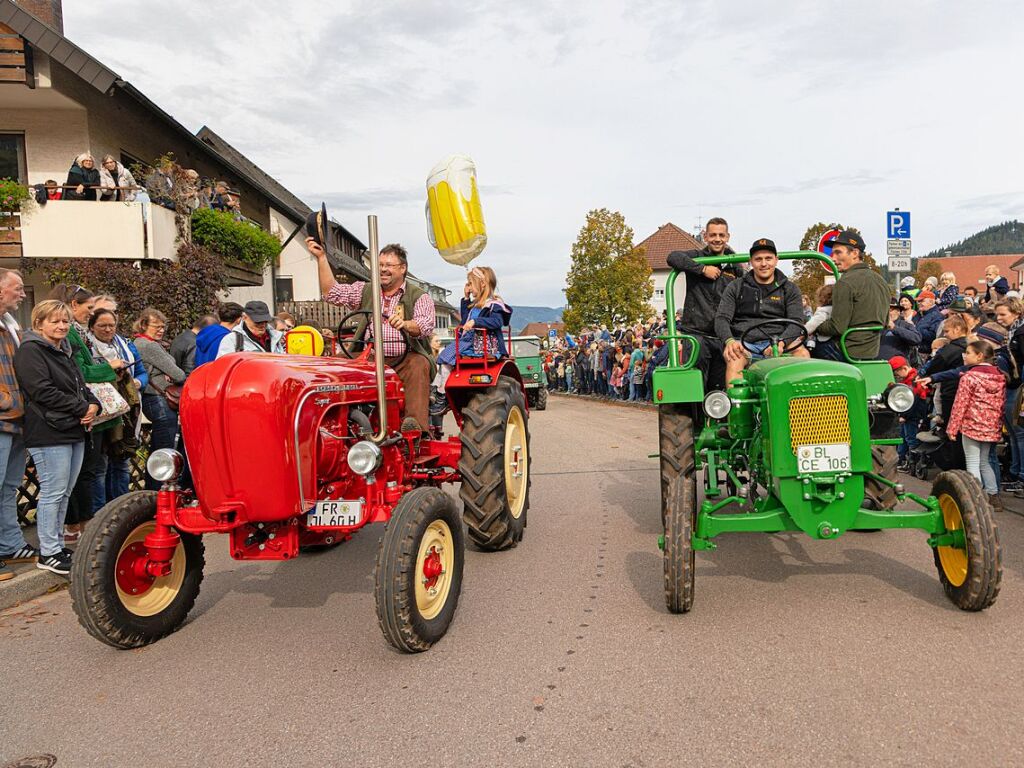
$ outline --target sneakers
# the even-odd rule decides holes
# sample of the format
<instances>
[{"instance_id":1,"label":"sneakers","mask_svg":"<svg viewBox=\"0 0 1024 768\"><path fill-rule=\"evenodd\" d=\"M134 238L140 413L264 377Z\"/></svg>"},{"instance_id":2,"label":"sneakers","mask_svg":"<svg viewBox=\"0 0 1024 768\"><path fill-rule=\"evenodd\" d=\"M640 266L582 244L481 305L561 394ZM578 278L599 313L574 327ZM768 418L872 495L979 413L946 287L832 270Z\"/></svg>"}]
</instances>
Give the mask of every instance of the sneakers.
<instances>
[{"instance_id":1,"label":"sneakers","mask_svg":"<svg viewBox=\"0 0 1024 768\"><path fill-rule=\"evenodd\" d=\"M13 570L9 567L8 567L4 561L0 560L0 581L5 581L14 578L15 574Z\"/></svg>"},{"instance_id":2,"label":"sneakers","mask_svg":"<svg viewBox=\"0 0 1024 768\"><path fill-rule=\"evenodd\" d=\"M66 543L76 543L79 539L81 535L81 529L72 529L69 525L64 525L63 538Z\"/></svg>"},{"instance_id":3,"label":"sneakers","mask_svg":"<svg viewBox=\"0 0 1024 768\"><path fill-rule=\"evenodd\" d=\"M47 556L40 555L37 561L36 568L43 570L48 570L59 575L66 576L70 575L72 557L70 549L65 548L53 555Z\"/></svg>"},{"instance_id":4,"label":"sneakers","mask_svg":"<svg viewBox=\"0 0 1024 768\"><path fill-rule=\"evenodd\" d=\"M30 545L27 544L20 549L12 553L0 554L0 561L15 562L13 563L24 562L32 562L39 557L40 552Z\"/></svg>"},{"instance_id":5,"label":"sneakers","mask_svg":"<svg viewBox=\"0 0 1024 768\"><path fill-rule=\"evenodd\" d=\"M1024 491L1024 483L1017 479L1003 481L1001 485L1003 492L1012 493L1018 491Z\"/></svg>"},{"instance_id":6,"label":"sneakers","mask_svg":"<svg viewBox=\"0 0 1024 768\"><path fill-rule=\"evenodd\" d=\"M908 462L899 462L896 468L898 472L905 473L910 473L912 470L912 465Z\"/></svg>"}]
</instances>

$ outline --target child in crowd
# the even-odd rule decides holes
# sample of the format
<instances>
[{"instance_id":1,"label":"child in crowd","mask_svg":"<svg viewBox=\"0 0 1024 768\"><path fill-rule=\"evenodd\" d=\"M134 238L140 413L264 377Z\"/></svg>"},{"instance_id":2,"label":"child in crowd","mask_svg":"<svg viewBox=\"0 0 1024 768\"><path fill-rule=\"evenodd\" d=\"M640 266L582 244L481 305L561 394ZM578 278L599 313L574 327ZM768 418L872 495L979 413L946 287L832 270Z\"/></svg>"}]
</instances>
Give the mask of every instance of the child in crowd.
<instances>
[{"instance_id":1,"label":"child in crowd","mask_svg":"<svg viewBox=\"0 0 1024 768\"><path fill-rule=\"evenodd\" d=\"M913 389L915 397L914 404L911 409L902 415L899 420L903 441L897 449L899 460L898 470L906 472L909 468L909 452L916 448L919 442L917 436L919 429L920 422L927 417L929 389L926 385L917 380L918 373L903 356L895 356L889 359L896 381L904 383Z\"/></svg>"},{"instance_id":2,"label":"child in crowd","mask_svg":"<svg viewBox=\"0 0 1024 768\"><path fill-rule=\"evenodd\" d=\"M469 271L464 289L464 296L460 304L462 333L444 348L438 357L439 364L430 406L432 415L442 415L447 409L447 399L445 395L445 384L455 366L457 354L462 357L483 358L485 350L490 358L502 358L508 355L501 329L510 323L512 310L496 293L496 275L490 267L475 267ZM479 329L487 333L478 332L474 329Z\"/></svg>"},{"instance_id":3,"label":"child in crowd","mask_svg":"<svg viewBox=\"0 0 1024 768\"><path fill-rule=\"evenodd\" d=\"M969 370L961 377L947 430L950 439L955 440L958 434L962 435L966 468L982 485L994 509L1002 509L998 494L998 484L989 460L989 452L1000 439L1002 430L1006 380L1004 374L993 365L994 353L993 346L986 341L977 340L967 344L963 357Z\"/></svg>"},{"instance_id":4,"label":"child in crowd","mask_svg":"<svg viewBox=\"0 0 1024 768\"><path fill-rule=\"evenodd\" d=\"M815 334L816 329L832 316L832 308L833 285L825 284L820 287L816 293L817 307L805 325L808 335L807 348L813 348L817 342L825 342L832 337Z\"/></svg>"}]
</instances>

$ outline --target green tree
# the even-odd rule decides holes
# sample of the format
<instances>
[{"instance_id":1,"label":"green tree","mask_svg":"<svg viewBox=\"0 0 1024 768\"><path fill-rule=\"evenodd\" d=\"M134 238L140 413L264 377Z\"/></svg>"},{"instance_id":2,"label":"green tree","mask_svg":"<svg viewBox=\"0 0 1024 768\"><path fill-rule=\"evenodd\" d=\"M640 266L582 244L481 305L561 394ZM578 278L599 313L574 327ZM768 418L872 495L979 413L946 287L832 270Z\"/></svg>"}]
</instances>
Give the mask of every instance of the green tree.
<instances>
[{"instance_id":1,"label":"green tree","mask_svg":"<svg viewBox=\"0 0 1024 768\"><path fill-rule=\"evenodd\" d=\"M635 322L650 313L649 301L652 295L653 287L650 280L651 270L644 256L644 250L633 245L633 230L626 224L623 214L606 209L591 210L572 248L572 264L567 276L565 293L567 305L563 315L567 330L574 333L587 326L601 324L612 325L619 322Z\"/></svg>"},{"instance_id":2,"label":"green tree","mask_svg":"<svg viewBox=\"0 0 1024 768\"><path fill-rule=\"evenodd\" d=\"M800 260L795 262L794 270L792 278L802 293L813 301L818 290L824 283L825 277L829 272L823 264L817 261L809 260ZM823 234L831 229L847 230L861 236L859 229L836 223L818 222L807 229L801 239L799 249L804 250L816 251L818 243ZM888 280L887 270L880 269L870 252L865 252L865 261L872 268L879 272Z\"/></svg>"}]
</instances>

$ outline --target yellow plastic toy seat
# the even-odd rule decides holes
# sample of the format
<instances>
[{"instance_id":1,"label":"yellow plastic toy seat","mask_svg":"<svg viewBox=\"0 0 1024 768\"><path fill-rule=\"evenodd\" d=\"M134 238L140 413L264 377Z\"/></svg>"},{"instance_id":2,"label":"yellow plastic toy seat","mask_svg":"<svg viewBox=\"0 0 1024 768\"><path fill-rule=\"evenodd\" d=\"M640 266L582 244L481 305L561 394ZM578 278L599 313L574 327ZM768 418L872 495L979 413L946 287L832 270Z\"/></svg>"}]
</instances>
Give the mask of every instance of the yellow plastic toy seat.
<instances>
[{"instance_id":1,"label":"yellow plastic toy seat","mask_svg":"<svg viewBox=\"0 0 1024 768\"><path fill-rule=\"evenodd\" d=\"M430 171L427 181L427 203L426 207L428 238L444 260L452 264L464 266L481 253L486 246L487 238L473 160L463 155L451 155Z\"/></svg>"},{"instance_id":2,"label":"yellow plastic toy seat","mask_svg":"<svg viewBox=\"0 0 1024 768\"><path fill-rule=\"evenodd\" d=\"M285 349L288 354L319 356L323 354L325 345L323 336L320 331L311 326L302 325L294 328L286 333L285 340Z\"/></svg>"}]
</instances>

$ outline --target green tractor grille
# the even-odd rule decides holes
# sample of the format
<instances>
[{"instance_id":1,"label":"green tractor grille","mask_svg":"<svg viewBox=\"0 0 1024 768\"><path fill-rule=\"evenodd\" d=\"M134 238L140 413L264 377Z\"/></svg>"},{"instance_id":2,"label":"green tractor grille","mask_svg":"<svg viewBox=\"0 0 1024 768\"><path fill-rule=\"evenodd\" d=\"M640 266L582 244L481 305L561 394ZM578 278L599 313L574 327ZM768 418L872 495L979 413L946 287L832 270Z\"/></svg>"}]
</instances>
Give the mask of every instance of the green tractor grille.
<instances>
[{"instance_id":1,"label":"green tractor grille","mask_svg":"<svg viewBox=\"0 0 1024 768\"><path fill-rule=\"evenodd\" d=\"M796 398L791 400L789 414L792 450L795 455L799 445L819 445L841 443L850 444L850 426L847 399L844 395L821 396Z\"/></svg>"}]
</instances>

